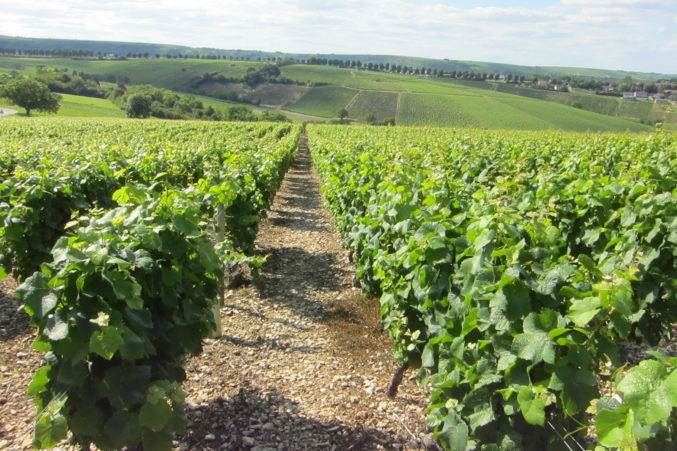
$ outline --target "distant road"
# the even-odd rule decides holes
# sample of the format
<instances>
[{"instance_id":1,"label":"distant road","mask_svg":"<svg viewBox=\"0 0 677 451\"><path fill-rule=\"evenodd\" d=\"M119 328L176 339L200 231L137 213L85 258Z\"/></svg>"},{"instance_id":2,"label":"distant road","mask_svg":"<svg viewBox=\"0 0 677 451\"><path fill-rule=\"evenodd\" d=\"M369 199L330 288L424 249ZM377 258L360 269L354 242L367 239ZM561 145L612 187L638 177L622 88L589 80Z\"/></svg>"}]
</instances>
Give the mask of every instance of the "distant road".
<instances>
[{"instance_id":1,"label":"distant road","mask_svg":"<svg viewBox=\"0 0 677 451\"><path fill-rule=\"evenodd\" d=\"M2 117L16 114L19 111L11 109L7 108L0 108L0 117Z\"/></svg>"}]
</instances>

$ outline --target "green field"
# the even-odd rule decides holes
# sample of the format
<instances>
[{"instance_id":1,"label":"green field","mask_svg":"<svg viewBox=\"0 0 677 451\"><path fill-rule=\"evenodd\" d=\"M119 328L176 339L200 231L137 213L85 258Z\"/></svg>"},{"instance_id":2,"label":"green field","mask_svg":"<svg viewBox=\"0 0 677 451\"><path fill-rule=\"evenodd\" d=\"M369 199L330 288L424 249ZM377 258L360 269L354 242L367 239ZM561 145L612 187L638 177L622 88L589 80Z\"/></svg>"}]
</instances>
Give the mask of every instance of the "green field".
<instances>
[{"instance_id":1,"label":"green field","mask_svg":"<svg viewBox=\"0 0 677 451\"><path fill-rule=\"evenodd\" d=\"M340 87L328 86L321 86L313 88L309 91L297 102L293 105L287 108L288 110L304 114L329 118L338 116L338 112L348 104L359 92L355 90Z\"/></svg>"},{"instance_id":2,"label":"green field","mask_svg":"<svg viewBox=\"0 0 677 451\"><path fill-rule=\"evenodd\" d=\"M431 125L447 127L473 127L493 129L522 129L527 130L560 129L578 131L611 131L615 130L648 131L652 128L635 122L580 110L559 104L514 96L485 97L454 95L444 96L429 94L402 94L396 122L401 125Z\"/></svg>"},{"instance_id":3,"label":"green field","mask_svg":"<svg viewBox=\"0 0 677 451\"><path fill-rule=\"evenodd\" d=\"M391 118L396 118L397 114L398 100L399 94L391 92L365 91L361 91L353 100L347 109L349 113L349 117L358 120L363 120L369 113L374 114L377 120L382 121Z\"/></svg>"},{"instance_id":4,"label":"green field","mask_svg":"<svg viewBox=\"0 0 677 451\"><path fill-rule=\"evenodd\" d=\"M433 125L442 127L446 126L457 127L475 127L480 126L476 122L473 117L464 112L461 106L457 104L451 96L445 97L427 94L401 94L400 106L396 120L398 125Z\"/></svg>"},{"instance_id":5,"label":"green field","mask_svg":"<svg viewBox=\"0 0 677 451\"><path fill-rule=\"evenodd\" d=\"M113 117L122 118L126 117L125 112L112 102L106 99L102 99L65 94L61 94L62 97L61 106L56 115L66 117ZM18 110L20 115L24 114L23 108L12 104L6 99L0 99L0 108L10 108ZM50 116L54 114L35 111L31 116Z\"/></svg>"}]
</instances>

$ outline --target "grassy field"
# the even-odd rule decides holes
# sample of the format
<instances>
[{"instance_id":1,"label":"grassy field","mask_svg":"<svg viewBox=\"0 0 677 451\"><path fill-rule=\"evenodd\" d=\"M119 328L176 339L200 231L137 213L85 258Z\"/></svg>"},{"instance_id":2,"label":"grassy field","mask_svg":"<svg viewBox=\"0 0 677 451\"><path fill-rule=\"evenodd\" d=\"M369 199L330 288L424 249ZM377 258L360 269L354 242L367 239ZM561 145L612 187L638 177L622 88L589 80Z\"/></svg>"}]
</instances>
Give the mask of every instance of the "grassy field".
<instances>
[{"instance_id":1,"label":"grassy field","mask_svg":"<svg viewBox=\"0 0 677 451\"><path fill-rule=\"evenodd\" d=\"M651 131L653 128L631 121L582 110L551 102L540 102L536 100L524 98L513 98L515 99L502 100L510 105L549 123L552 129L560 129L576 131L631 131L635 132L646 131Z\"/></svg>"},{"instance_id":2,"label":"grassy field","mask_svg":"<svg viewBox=\"0 0 677 451\"><path fill-rule=\"evenodd\" d=\"M399 94L392 92L364 91L360 91L348 107L349 117L353 119L362 120L369 114L374 114L377 120L382 121L391 118L396 118L397 114L398 98Z\"/></svg>"},{"instance_id":3,"label":"grassy field","mask_svg":"<svg viewBox=\"0 0 677 451\"><path fill-rule=\"evenodd\" d=\"M106 99L102 99L65 94L61 94L62 96L61 106L56 115L68 117L113 117L122 118L126 117L125 112L112 102ZM15 105L10 104L7 99L0 99L0 108L11 108L19 111L19 115L24 115L24 109ZM49 116L54 114L35 111L31 115L38 116Z\"/></svg>"},{"instance_id":4,"label":"grassy field","mask_svg":"<svg viewBox=\"0 0 677 451\"><path fill-rule=\"evenodd\" d=\"M397 119L398 125L429 125L459 127L472 127L494 129L519 129L530 130L561 129L577 131L650 131L651 127L622 119L584 111L558 104L514 96L487 97L453 95L445 96L429 94L402 94Z\"/></svg>"},{"instance_id":5,"label":"grassy field","mask_svg":"<svg viewBox=\"0 0 677 451\"><path fill-rule=\"evenodd\" d=\"M460 105L450 96L442 96L427 94L402 94L400 100L400 106L396 121L398 125L433 125L443 127L447 126L452 127L478 127L479 125L473 117L464 111Z\"/></svg>"},{"instance_id":6,"label":"grassy field","mask_svg":"<svg viewBox=\"0 0 677 451\"><path fill-rule=\"evenodd\" d=\"M287 110L304 114L329 118L338 116L338 112L348 104L352 98L359 94L356 90L339 87L329 86L322 86L313 88L309 91L297 102L293 105L287 108Z\"/></svg>"}]
</instances>

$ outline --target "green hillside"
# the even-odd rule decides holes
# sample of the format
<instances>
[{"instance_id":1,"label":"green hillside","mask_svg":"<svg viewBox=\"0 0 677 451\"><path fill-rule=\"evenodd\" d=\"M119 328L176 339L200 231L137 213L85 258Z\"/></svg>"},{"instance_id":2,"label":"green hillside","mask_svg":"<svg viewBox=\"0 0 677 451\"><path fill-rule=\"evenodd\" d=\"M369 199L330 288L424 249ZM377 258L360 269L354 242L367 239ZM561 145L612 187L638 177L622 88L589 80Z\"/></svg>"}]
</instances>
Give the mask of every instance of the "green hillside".
<instances>
[{"instance_id":1,"label":"green hillside","mask_svg":"<svg viewBox=\"0 0 677 451\"><path fill-rule=\"evenodd\" d=\"M113 117L124 118L127 114L112 102L106 99L102 99L65 94L61 94L62 98L60 110L55 115L67 117ZM16 109L20 114L24 114L24 109L12 104L6 99L0 98L0 108L9 108ZM31 113L32 116L53 116L54 114L48 113L44 113L36 111Z\"/></svg>"},{"instance_id":2,"label":"green hillside","mask_svg":"<svg viewBox=\"0 0 677 451\"><path fill-rule=\"evenodd\" d=\"M341 109L346 108L351 119L361 121L372 113L379 121L395 117L397 124L516 129L559 129L585 131L645 131L651 128L639 123L642 118L654 114L652 104L629 104L616 99L590 95L580 96L581 107L609 113L618 104L614 117L570 107L577 98L568 94L537 90L504 92L506 83L472 83L453 80L311 65L286 65L281 67L281 76L295 83L266 83L253 87L231 80L243 77L250 68L259 69L266 63L244 61L163 59L97 60L58 58L19 58L1 57L0 71L19 70L29 74L44 66L97 75L106 79L124 79L127 84L149 84L179 92L207 96L202 98L205 103L216 102L214 108L222 111L234 105L221 100L235 97L286 113L294 121L323 121L336 117ZM210 79L209 83L201 84L194 82L207 73L223 75L223 82ZM526 97L534 91L543 98Z\"/></svg>"},{"instance_id":3,"label":"green hillside","mask_svg":"<svg viewBox=\"0 0 677 451\"><path fill-rule=\"evenodd\" d=\"M397 117L399 100L401 94L393 92L367 91L360 91L360 93L346 106L350 118L360 120L364 119L369 114L373 114L379 122L388 119Z\"/></svg>"},{"instance_id":4,"label":"green hillside","mask_svg":"<svg viewBox=\"0 0 677 451\"><path fill-rule=\"evenodd\" d=\"M516 85L512 84L487 81L480 82L476 81L456 80L453 82L472 88L514 94L519 96L559 103L563 105L572 106L588 111L621 118L647 124L662 123L677 125L677 109L672 105L657 104L650 101L625 101L618 97L597 95L591 92L583 90L577 90L573 92L559 92Z\"/></svg>"},{"instance_id":5,"label":"green hillside","mask_svg":"<svg viewBox=\"0 0 677 451\"><path fill-rule=\"evenodd\" d=\"M332 86L322 86L314 88L309 91L297 102L288 108L291 111L311 115L329 118L337 116L339 111L347 105L358 93L356 90Z\"/></svg>"}]
</instances>

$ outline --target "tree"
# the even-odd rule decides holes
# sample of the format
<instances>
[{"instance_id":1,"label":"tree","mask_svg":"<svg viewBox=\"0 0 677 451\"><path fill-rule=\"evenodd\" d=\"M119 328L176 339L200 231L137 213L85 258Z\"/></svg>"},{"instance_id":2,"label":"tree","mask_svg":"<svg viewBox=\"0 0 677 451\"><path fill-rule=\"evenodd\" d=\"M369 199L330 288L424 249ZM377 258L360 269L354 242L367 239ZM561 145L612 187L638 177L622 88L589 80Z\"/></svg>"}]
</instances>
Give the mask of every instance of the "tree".
<instances>
[{"instance_id":1,"label":"tree","mask_svg":"<svg viewBox=\"0 0 677 451\"><path fill-rule=\"evenodd\" d=\"M152 98L145 94L133 94L128 97L126 107L125 109L128 117L133 118L148 118L151 114Z\"/></svg>"},{"instance_id":2,"label":"tree","mask_svg":"<svg viewBox=\"0 0 677 451\"><path fill-rule=\"evenodd\" d=\"M19 78L8 83L2 88L0 88L0 97L6 97L15 104L25 109L27 117L31 115L31 111L34 110L56 113L60 106L61 95L52 93L45 84L33 79L27 78Z\"/></svg>"},{"instance_id":3,"label":"tree","mask_svg":"<svg viewBox=\"0 0 677 451\"><path fill-rule=\"evenodd\" d=\"M365 116L365 121L366 123L371 125L375 123L377 119L374 113L370 113Z\"/></svg>"},{"instance_id":4,"label":"tree","mask_svg":"<svg viewBox=\"0 0 677 451\"><path fill-rule=\"evenodd\" d=\"M346 117L348 117L349 112L344 108L338 112L338 114L339 118L343 121Z\"/></svg>"}]
</instances>

